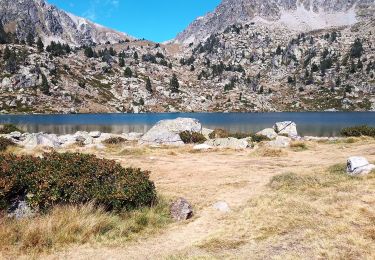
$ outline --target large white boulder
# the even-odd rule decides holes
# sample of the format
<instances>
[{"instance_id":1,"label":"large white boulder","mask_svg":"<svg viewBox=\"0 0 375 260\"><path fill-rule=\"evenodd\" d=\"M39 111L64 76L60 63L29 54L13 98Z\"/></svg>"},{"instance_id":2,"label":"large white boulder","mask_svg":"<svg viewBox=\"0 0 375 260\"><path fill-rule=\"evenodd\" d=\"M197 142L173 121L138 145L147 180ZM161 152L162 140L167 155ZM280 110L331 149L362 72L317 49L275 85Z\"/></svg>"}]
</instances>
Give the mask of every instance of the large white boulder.
<instances>
[{"instance_id":1,"label":"large white boulder","mask_svg":"<svg viewBox=\"0 0 375 260\"><path fill-rule=\"evenodd\" d=\"M276 139L269 142L268 141L268 146L275 148L284 148L289 147L291 140L289 137L279 136L277 136Z\"/></svg>"},{"instance_id":2,"label":"large white boulder","mask_svg":"<svg viewBox=\"0 0 375 260\"><path fill-rule=\"evenodd\" d=\"M263 129L263 130L256 133L258 135L262 135L268 137L270 139L275 139L278 135L274 129L272 128L265 128L267 129Z\"/></svg>"},{"instance_id":3,"label":"large white boulder","mask_svg":"<svg viewBox=\"0 0 375 260\"><path fill-rule=\"evenodd\" d=\"M273 127L276 133L280 135L287 135L290 137L296 137L298 136L297 127L295 123L291 121L286 121L282 122L277 122Z\"/></svg>"},{"instance_id":4,"label":"large white boulder","mask_svg":"<svg viewBox=\"0 0 375 260\"><path fill-rule=\"evenodd\" d=\"M358 156L354 156L347 159L347 173L354 176L357 175L364 175L368 174L372 171L375 170L375 165L369 163L366 158Z\"/></svg>"},{"instance_id":5,"label":"large white boulder","mask_svg":"<svg viewBox=\"0 0 375 260\"><path fill-rule=\"evenodd\" d=\"M83 131L79 131L75 133L74 136L76 138L76 142L77 141L83 142L84 145L88 145L93 143L94 142L93 138L94 139L88 132Z\"/></svg>"},{"instance_id":6,"label":"large white boulder","mask_svg":"<svg viewBox=\"0 0 375 260\"><path fill-rule=\"evenodd\" d=\"M61 143L56 135L54 134L37 133L33 133L26 136L25 140L21 144L27 149L33 149L38 146L47 147L57 148L60 147Z\"/></svg>"},{"instance_id":7,"label":"large white boulder","mask_svg":"<svg viewBox=\"0 0 375 260\"><path fill-rule=\"evenodd\" d=\"M198 120L190 118L179 118L172 120L164 120L160 121L155 125L144 135L142 137L139 142L142 144L155 144L176 145L182 145L184 144L179 135L182 131L199 132L199 134L202 130L202 126Z\"/></svg>"},{"instance_id":8,"label":"large white boulder","mask_svg":"<svg viewBox=\"0 0 375 260\"><path fill-rule=\"evenodd\" d=\"M212 147L222 148L239 149L245 149L249 147L250 146L248 140L246 139L238 139L230 137L228 138L221 138L211 139L206 141L205 144Z\"/></svg>"}]
</instances>

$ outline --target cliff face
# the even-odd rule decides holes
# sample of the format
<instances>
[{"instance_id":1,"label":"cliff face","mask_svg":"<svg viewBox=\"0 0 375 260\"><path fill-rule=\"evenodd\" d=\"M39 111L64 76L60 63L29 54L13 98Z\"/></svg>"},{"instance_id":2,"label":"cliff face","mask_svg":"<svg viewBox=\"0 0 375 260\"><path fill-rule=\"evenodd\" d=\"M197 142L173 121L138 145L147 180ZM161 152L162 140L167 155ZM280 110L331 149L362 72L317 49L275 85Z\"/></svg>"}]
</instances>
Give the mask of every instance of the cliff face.
<instances>
[{"instance_id":1,"label":"cliff face","mask_svg":"<svg viewBox=\"0 0 375 260\"><path fill-rule=\"evenodd\" d=\"M201 41L213 33L219 32L224 29L233 24L238 23L262 22L275 26L282 26L297 31L308 31L338 26L351 25L361 20L363 16L371 15L374 5L374 0L337 0L333 1L329 0L223 0L216 10L196 20L185 30L176 37L175 42L188 44L188 43Z\"/></svg>"},{"instance_id":2,"label":"cliff face","mask_svg":"<svg viewBox=\"0 0 375 260\"><path fill-rule=\"evenodd\" d=\"M93 43L116 42L129 38L127 35L101 26L91 22L86 19L78 17L63 11L52 5L47 4L44 0L0 0L0 20L8 32L16 33L18 39L25 39L29 33L35 36L41 36L45 42L58 41L74 45L79 45Z\"/></svg>"}]
</instances>

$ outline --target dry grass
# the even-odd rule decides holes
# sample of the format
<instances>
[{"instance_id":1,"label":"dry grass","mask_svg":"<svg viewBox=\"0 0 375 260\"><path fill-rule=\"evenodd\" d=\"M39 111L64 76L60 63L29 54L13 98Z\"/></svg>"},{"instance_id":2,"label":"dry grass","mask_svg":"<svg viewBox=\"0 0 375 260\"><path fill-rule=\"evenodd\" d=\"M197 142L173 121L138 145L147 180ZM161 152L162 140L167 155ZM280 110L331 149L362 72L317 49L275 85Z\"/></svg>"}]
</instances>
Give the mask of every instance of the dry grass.
<instances>
[{"instance_id":1,"label":"dry grass","mask_svg":"<svg viewBox=\"0 0 375 260\"><path fill-rule=\"evenodd\" d=\"M306 143L307 142L295 141L291 143L290 146L291 149L296 152L308 150L308 147Z\"/></svg>"},{"instance_id":2,"label":"dry grass","mask_svg":"<svg viewBox=\"0 0 375 260\"><path fill-rule=\"evenodd\" d=\"M285 150L281 149L270 148L266 147L261 147L256 153L256 155L263 157L284 157L288 155L288 154Z\"/></svg>"},{"instance_id":3,"label":"dry grass","mask_svg":"<svg viewBox=\"0 0 375 260\"><path fill-rule=\"evenodd\" d=\"M345 174L345 165L334 165L328 169L315 172L311 174L295 173L288 173L275 176L270 180L267 192L250 200L245 208L227 220L231 225L210 240L202 242L199 246L212 256L220 258L234 252L241 256L252 255L254 259L276 258L281 259L311 259L315 258L330 259L375 259L375 172L365 177L352 177ZM224 243L229 240L229 245L234 244L233 248L226 248ZM242 241L238 244L234 242Z\"/></svg>"},{"instance_id":4,"label":"dry grass","mask_svg":"<svg viewBox=\"0 0 375 260\"><path fill-rule=\"evenodd\" d=\"M68 206L56 207L49 213L45 215L41 215L34 218L18 220L14 219L2 218L0 222L0 252L9 257L13 257L26 254L30 256L63 248L70 245L76 246L91 243L97 243L115 245L128 241L143 235L154 233L166 226L170 221L168 204L165 200L160 199L158 204L151 208L146 208L130 212L126 212L119 214L110 213L100 208L96 208L91 204L80 206Z\"/></svg>"}]
</instances>

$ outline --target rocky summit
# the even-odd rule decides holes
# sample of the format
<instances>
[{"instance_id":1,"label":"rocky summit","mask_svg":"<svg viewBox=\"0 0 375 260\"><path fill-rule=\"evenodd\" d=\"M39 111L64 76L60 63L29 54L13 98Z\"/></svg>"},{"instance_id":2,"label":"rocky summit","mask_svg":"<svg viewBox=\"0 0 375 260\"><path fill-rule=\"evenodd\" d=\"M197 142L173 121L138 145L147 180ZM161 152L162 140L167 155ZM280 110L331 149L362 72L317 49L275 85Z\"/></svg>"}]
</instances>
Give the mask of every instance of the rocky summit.
<instances>
[{"instance_id":1,"label":"rocky summit","mask_svg":"<svg viewBox=\"0 0 375 260\"><path fill-rule=\"evenodd\" d=\"M375 35L374 0L302 1L266 0L223 0L216 10L195 21L173 41L163 44L132 38L67 13L41 0L0 0L0 112L5 113L76 113L111 112L118 113L169 112L242 112L265 111L375 111Z\"/></svg>"}]
</instances>

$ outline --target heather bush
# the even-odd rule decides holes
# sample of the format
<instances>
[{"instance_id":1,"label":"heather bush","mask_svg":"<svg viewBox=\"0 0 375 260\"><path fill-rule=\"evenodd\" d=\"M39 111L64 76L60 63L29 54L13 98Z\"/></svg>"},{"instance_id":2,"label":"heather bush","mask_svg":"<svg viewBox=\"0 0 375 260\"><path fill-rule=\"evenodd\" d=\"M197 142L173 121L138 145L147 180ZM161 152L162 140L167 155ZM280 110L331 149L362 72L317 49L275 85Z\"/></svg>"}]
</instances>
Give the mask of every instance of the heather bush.
<instances>
[{"instance_id":1,"label":"heather bush","mask_svg":"<svg viewBox=\"0 0 375 260\"><path fill-rule=\"evenodd\" d=\"M375 127L371 127L364 125L360 126L349 127L345 128L340 131L340 135L346 137L355 137L366 136L375 137Z\"/></svg>"},{"instance_id":2,"label":"heather bush","mask_svg":"<svg viewBox=\"0 0 375 260\"><path fill-rule=\"evenodd\" d=\"M16 132L17 131L22 133L22 130L18 129L15 125L11 124L6 124L1 127L0 128L0 134L9 134L13 132Z\"/></svg>"},{"instance_id":3,"label":"heather bush","mask_svg":"<svg viewBox=\"0 0 375 260\"><path fill-rule=\"evenodd\" d=\"M199 144L203 143L207 140L203 134L197 132L183 131L185 132L181 132L180 135L181 140L186 144L193 143L199 143Z\"/></svg>"},{"instance_id":4,"label":"heather bush","mask_svg":"<svg viewBox=\"0 0 375 260\"><path fill-rule=\"evenodd\" d=\"M121 144L127 141L125 140L127 139L125 139L121 137L111 137L111 138L104 140L103 143L108 145L112 145Z\"/></svg>"},{"instance_id":5,"label":"heather bush","mask_svg":"<svg viewBox=\"0 0 375 260\"><path fill-rule=\"evenodd\" d=\"M149 172L133 168L124 168L119 164L114 161L104 159L100 159L93 155L89 155L76 153L60 153L55 153L44 154L42 158L30 156L18 156L10 154L0 155L0 209L7 209L11 203L20 198L26 198L27 203L34 209L38 209L42 211L48 210L57 205L79 205L91 202L110 211L129 210L145 206L149 206L154 202L156 195L154 183L149 180Z\"/></svg>"},{"instance_id":6,"label":"heather bush","mask_svg":"<svg viewBox=\"0 0 375 260\"><path fill-rule=\"evenodd\" d=\"M2 137L0 137L0 152L4 151L10 146L14 146L15 144L12 140Z\"/></svg>"}]
</instances>

